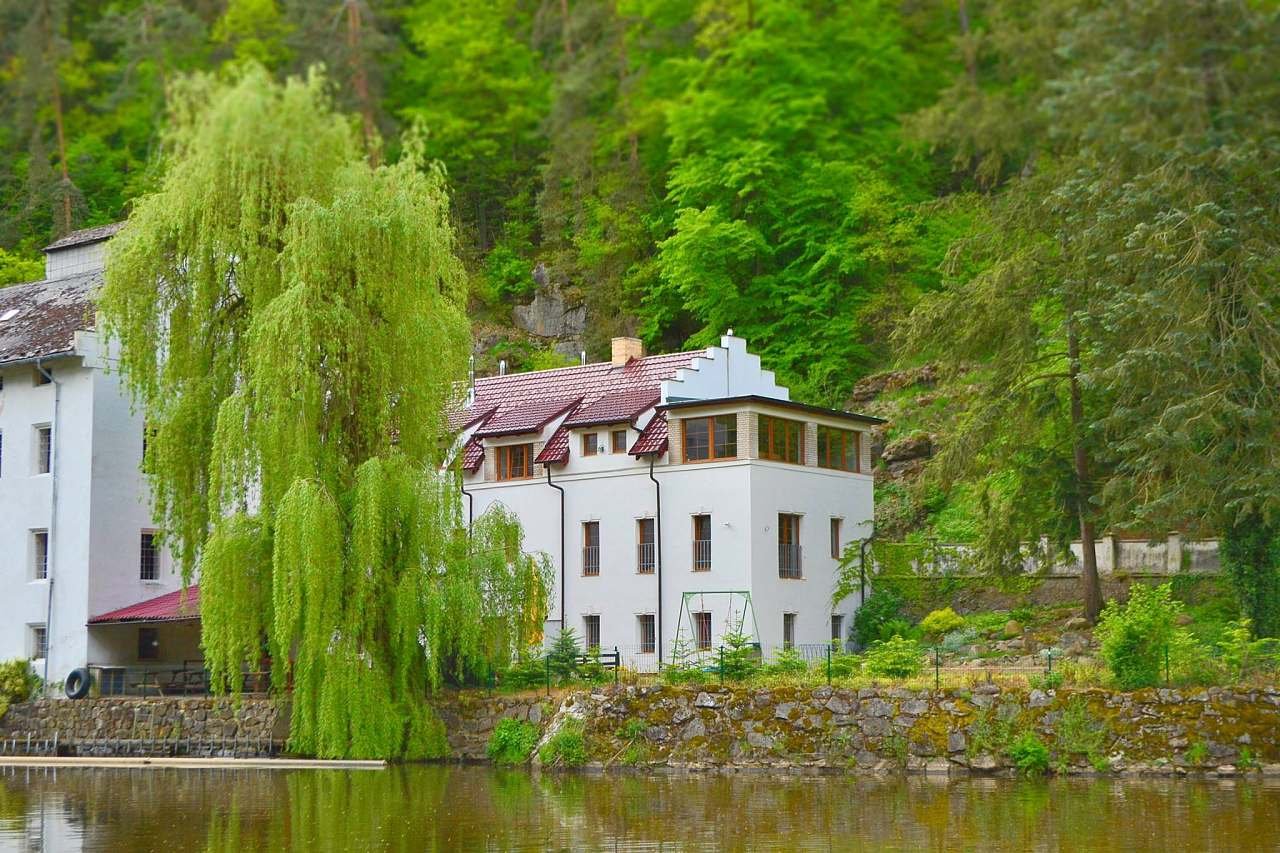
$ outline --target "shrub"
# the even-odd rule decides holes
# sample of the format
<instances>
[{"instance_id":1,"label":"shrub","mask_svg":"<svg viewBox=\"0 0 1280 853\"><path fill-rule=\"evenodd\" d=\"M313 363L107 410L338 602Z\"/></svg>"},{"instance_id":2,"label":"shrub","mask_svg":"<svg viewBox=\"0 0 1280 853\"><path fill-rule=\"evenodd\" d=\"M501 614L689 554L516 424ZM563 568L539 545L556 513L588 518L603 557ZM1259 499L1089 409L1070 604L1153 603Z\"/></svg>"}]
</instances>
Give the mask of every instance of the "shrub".
<instances>
[{"instance_id":1,"label":"shrub","mask_svg":"<svg viewBox=\"0 0 1280 853\"><path fill-rule=\"evenodd\" d=\"M1064 679L1063 673L1059 670L1042 674L1035 674L1030 676L1028 680L1030 688L1044 690L1055 690L1063 685Z\"/></svg>"},{"instance_id":2,"label":"shrub","mask_svg":"<svg viewBox=\"0 0 1280 853\"><path fill-rule=\"evenodd\" d=\"M1112 599L1104 609L1094 635L1101 640L1102 655L1121 689L1134 689L1152 686L1160 682L1166 656L1174 658L1175 647L1180 653L1193 647L1188 633L1176 627L1176 621L1184 606L1172 597L1170 584L1155 587L1137 585L1131 586L1131 597L1124 606Z\"/></svg>"},{"instance_id":3,"label":"shrub","mask_svg":"<svg viewBox=\"0 0 1280 853\"><path fill-rule=\"evenodd\" d=\"M1081 697L1073 697L1064 707L1055 728L1056 748L1064 760L1074 756L1083 756L1095 767L1105 760L1106 732L1102 724L1093 717L1086 702Z\"/></svg>"},{"instance_id":4,"label":"shrub","mask_svg":"<svg viewBox=\"0 0 1280 853\"><path fill-rule=\"evenodd\" d=\"M1248 746L1244 746L1240 750L1236 764L1241 769L1248 770L1257 768L1259 763Z\"/></svg>"},{"instance_id":5,"label":"shrub","mask_svg":"<svg viewBox=\"0 0 1280 853\"><path fill-rule=\"evenodd\" d=\"M1184 758L1187 763L1193 766L1200 766L1206 763L1209 756L1208 747L1204 741L1198 741L1190 745L1190 746L1184 754Z\"/></svg>"},{"instance_id":6,"label":"shrub","mask_svg":"<svg viewBox=\"0 0 1280 853\"><path fill-rule=\"evenodd\" d=\"M533 689L541 686L545 683L547 663L539 648L532 648L523 651L518 655L516 661L501 675L501 682L503 686L519 690Z\"/></svg>"},{"instance_id":7,"label":"shrub","mask_svg":"<svg viewBox=\"0 0 1280 853\"><path fill-rule=\"evenodd\" d=\"M566 720L562 727L539 749L539 759L545 765L580 766L586 762L587 756L583 723L579 720Z\"/></svg>"},{"instance_id":8,"label":"shrub","mask_svg":"<svg viewBox=\"0 0 1280 853\"><path fill-rule=\"evenodd\" d=\"M1258 672L1274 669L1280 656L1277 651L1277 641L1273 638L1265 638L1257 641L1252 638L1252 621L1246 618L1236 621L1228 622L1217 645L1220 658L1230 678L1236 681L1240 681Z\"/></svg>"},{"instance_id":9,"label":"shrub","mask_svg":"<svg viewBox=\"0 0 1280 853\"><path fill-rule=\"evenodd\" d=\"M919 644L912 640L899 636L894 636L889 639L875 644L866 652L864 668L868 675L882 677L908 678L919 674L923 668L923 652Z\"/></svg>"},{"instance_id":10,"label":"shrub","mask_svg":"<svg viewBox=\"0 0 1280 853\"><path fill-rule=\"evenodd\" d=\"M628 720L621 726L617 732L617 737L622 740L633 740L643 735L647 727L646 721L639 719L633 718Z\"/></svg>"},{"instance_id":11,"label":"shrub","mask_svg":"<svg viewBox=\"0 0 1280 853\"><path fill-rule=\"evenodd\" d=\"M39 685L39 678L32 669L29 659L18 658L0 664L0 699L9 704L27 701L36 691Z\"/></svg>"},{"instance_id":12,"label":"shrub","mask_svg":"<svg viewBox=\"0 0 1280 853\"><path fill-rule=\"evenodd\" d=\"M774 675L788 675L793 676L806 674L808 670L808 664L797 649L790 647L780 650L772 663L765 667L766 673Z\"/></svg>"},{"instance_id":13,"label":"shrub","mask_svg":"<svg viewBox=\"0 0 1280 853\"><path fill-rule=\"evenodd\" d=\"M528 760L537 744L539 736L538 728L529 722L512 719L503 719L498 722L491 735L486 748L486 753L495 764L512 766L522 764Z\"/></svg>"},{"instance_id":14,"label":"shrub","mask_svg":"<svg viewBox=\"0 0 1280 853\"><path fill-rule=\"evenodd\" d=\"M936 638L940 638L963 627L965 621L950 606L942 609L932 611L921 620L920 627L926 635Z\"/></svg>"},{"instance_id":15,"label":"shrub","mask_svg":"<svg viewBox=\"0 0 1280 853\"><path fill-rule=\"evenodd\" d=\"M848 678L858 674L861 670L861 660L857 655L840 651L833 649L830 660L830 673L833 678Z\"/></svg>"},{"instance_id":16,"label":"shrub","mask_svg":"<svg viewBox=\"0 0 1280 853\"><path fill-rule=\"evenodd\" d=\"M1013 723L990 710L986 710L979 713L968 729L966 752L970 758L983 754L994 755L1004 753L1013 739Z\"/></svg>"},{"instance_id":17,"label":"shrub","mask_svg":"<svg viewBox=\"0 0 1280 853\"><path fill-rule=\"evenodd\" d=\"M882 635L882 626L891 620L899 618L903 607L903 599L894 590L883 588L873 592L856 612L853 622L853 634L859 646L865 648L875 641L888 638Z\"/></svg>"},{"instance_id":18,"label":"shrub","mask_svg":"<svg viewBox=\"0 0 1280 853\"><path fill-rule=\"evenodd\" d=\"M942 639L940 644L944 652L952 654L960 654L976 640L976 633L972 628L963 627L946 634Z\"/></svg>"},{"instance_id":19,"label":"shrub","mask_svg":"<svg viewBox=\"0 0 1280 853\"><path fill-rule=\"evenodd\" d=\"M1017 737L1010 745L1007 751L1008 756L1020 772L1028 776L1042 775L1049 769L1049 752L1047 747L1033 731L1027 730Z\"/></svg>"}]
</instances>

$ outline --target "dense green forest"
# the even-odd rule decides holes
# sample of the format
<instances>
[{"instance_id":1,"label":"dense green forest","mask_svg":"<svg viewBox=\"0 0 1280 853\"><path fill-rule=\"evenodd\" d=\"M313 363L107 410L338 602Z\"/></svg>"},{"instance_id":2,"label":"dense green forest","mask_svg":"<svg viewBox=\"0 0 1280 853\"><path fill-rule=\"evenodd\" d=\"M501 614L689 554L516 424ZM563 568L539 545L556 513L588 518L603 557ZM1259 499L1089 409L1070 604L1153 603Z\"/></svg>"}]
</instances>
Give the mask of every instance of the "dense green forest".
<instances>
[{"instance_id":1,"label":"dense green forest","mask_svg":"<svg viewBox=\"0 0 1280 853\"><path fill-rule=\"evenodd\" d=\"M1225 533L1233 565L1280 564L1280 299L1280 27L1275 0L560 0L188 0L1 0L0 281L39 277L38 248L60 232L127 216L132 199L156 186L169 94L178 75L261 66L280 79L322 64L373 165L398 160L405 129L422 128L427 158L444 164L482 368L503 357L519 369L561 363L581 346L599 358L612 335L638 333L654 350L703 345L732 326L803 400L843 406L865 375L927 364L936 381L877 402L891 417L889 440L927 431L937 452L922 483L882 490L881 529L894 538L927 532L979 542L997 563L1039 531L1059 542L1111 528ZM1264 578L1254 597L1280 596L1278 581ZM528 321L535 296L553 321Z\"/></svg>"}]
</instances>

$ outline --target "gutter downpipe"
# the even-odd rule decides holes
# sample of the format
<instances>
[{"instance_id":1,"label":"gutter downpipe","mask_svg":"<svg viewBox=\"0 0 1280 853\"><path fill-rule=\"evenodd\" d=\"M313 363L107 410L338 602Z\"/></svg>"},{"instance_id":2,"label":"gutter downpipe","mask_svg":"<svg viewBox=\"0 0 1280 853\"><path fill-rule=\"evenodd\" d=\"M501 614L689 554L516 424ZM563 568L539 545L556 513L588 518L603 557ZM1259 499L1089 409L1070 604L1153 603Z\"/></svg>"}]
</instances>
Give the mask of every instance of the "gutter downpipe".
<instances>
[{"instance_id":1,"label":"gutter downpipe","mask_svg":"<svg viewBox=\"0 0 1280 853\"><path fill-rule=\"evenodd\" d=\"M561 631L565 631L567 619L565 608L566 595L565 584L565 494L564 488L552 482L551 469L549 462L546 466L547 484L559 492L560 510L560 576L559 580L560 598Z\"/></svg>"},{"instance_id":2,"label":"gutter downpipe","mask_svg":"<svg viewBox=\"0 0 1280 853\"><path fill-rule=\"evenodd\" d=\"M655 563L657 586L656 632L656 642L657 660L660 671L663 660L662 617L662 536L661 492L660 483L654 475L654 467L657 454L650 454L649 477L655 487L655 540L656 558Z\"/></svg>"},{"instance_id":3,"label":"gutter downpipe","mask_svg":"<svg viewBox=\"0 0 1280 853\"><path fill-rule=\"evenodd\" d=\"M45 629L46 643L43 678L45 689L48 690L49 665L52 649L53 631L52 614L55 577L55 556L57 552L56 521L58 488L57 465L60 442L58 433L59 423L61 382L42 366L41 360L37 358L35 362L35 369L54 386L54 412L50 430L51 513L49 521L48 546L46 557L47 605Z\"/></svg>"}]
</instances>

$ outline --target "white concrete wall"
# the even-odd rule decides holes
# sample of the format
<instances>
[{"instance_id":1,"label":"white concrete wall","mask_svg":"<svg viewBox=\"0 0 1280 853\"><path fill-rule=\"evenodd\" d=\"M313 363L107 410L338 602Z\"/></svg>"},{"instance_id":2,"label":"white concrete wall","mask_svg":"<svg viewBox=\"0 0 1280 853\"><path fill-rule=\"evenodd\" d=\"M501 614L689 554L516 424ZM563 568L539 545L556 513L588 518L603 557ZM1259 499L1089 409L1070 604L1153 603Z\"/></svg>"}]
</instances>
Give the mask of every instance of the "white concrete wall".
<instances>
[{"instance_id":1,"label":"white concrete wall","mask_svg":"<svg viewBox=\"0 0 1280 853\"><path fill-rule=\"evenodd\" d=\"M85 623L89 615L86 588L90 559L88 530L91 512L89 478L92 451L93 373L74 358L62 358L46 364L59 384L34 385L30 365L4 369L4 390L0 392L0 431L3 435L3 458L0 462L0 592L10 603L0 624L0 660L30 655L30 624L47 624L51 586L53 598L49 670L50 679L61 679L70 669L83 664L86 651ZM54 424L54 393L60 393L60 417L54 429L53 474L36 474L36 424ZM32 579L31 529L51 529L50 581ZM56 520L52 513L53 476L58 478L58 506ZM43 659L36 664L43 674Z\"/></svg>"},{"instance_id":2,"label":"white concrete wall","mask_svg":"<svg viewBox=\"0 0 1280 853\"><path fill-rule=\"evenodd\" d=\"M694 359L690 367L677 370L673 379L661 382L661 398L663 403L681 400L722 398L754 395L784 400L789 400L789 390L775 382L773 371L763 370L759 356L748 352L745 339L725 334L719 347L708 347L704 354Z\"/></svg>"},{"instance_id":3,"label":"white concrete wall","mask_svg":"<svg viewBox=\"0 0 1280 853\"><path fill-rule=\"evenodd\" d=\"M663 586L661 638L665 661L682 623L687 637L692 629L688 609L682 614L683 593L703 593L691 608L711 611L714 645L728 628L731 609L742 620L742 600L720 594L729 591L750 591L756 623L744 626L768 647L782 644L782 612L797 613L797 644L819 644L828 642L837 562L830 555L830 517L841 517L845 543L869 532L872 515L872 476L741 458L719 462L673 465L663 458L654 467L662 498L661 559ZM638 614L657 614L657 575L636 572L637 519L655 515L656 498L648 461L621 454L581 455L581 434L592 430L575 430L570 441L570 463L553 467L552 482L565 490L565 573L567 625L583 636L585 615L600 615L601 647L638 655ZM467 477L465 487L473 495L476 518L498 503L520 516L527 550L547 552L557 570L547 629L548 638L560 629L560 510L558 493L547 484L545 466L537 466L539 477L523 481L485 482L483 472ZM786 580L777 577L777 512L803 514L804 579ZM707 572L692 571L693 515L712 516L712 570ZM600 576L583 576L583 522L600 522ZM834 612L843 613L846 631L859 602L846 599Z\"/></svg>"}]
</instances>

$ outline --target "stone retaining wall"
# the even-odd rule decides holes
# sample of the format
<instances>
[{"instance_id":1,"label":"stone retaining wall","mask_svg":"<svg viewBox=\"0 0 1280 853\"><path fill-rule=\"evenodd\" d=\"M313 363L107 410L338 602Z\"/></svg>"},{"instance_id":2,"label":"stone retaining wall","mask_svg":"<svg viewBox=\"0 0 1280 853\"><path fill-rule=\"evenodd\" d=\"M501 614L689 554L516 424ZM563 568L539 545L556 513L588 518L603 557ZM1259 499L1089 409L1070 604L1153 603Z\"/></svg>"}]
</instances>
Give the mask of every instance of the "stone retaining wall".
<instances>
[{"instance_id":1,"label":"stone retaining wall","mask_svg":"<svg viewBox=\"0 0 1280 853\"><path fill-rule=\"evenodd\" d=\"M970 690L914 691L890 687L859 688L632 687L556 694L488 695L481 693L442 693L433 702L446 728L453 760L483 761L489 737L500 719L513 718L533 724L545 736L573 718L582 722L590 766L701 769L767 768L881 772L902 769L940 773L1005 771L1013 765L1005 749L1011 740L1030 731L1050 749L1053 766L1067 772L1181 773L1204 769L1225 775L1254 767L1280 773L1280 690L1155 690L1121 693L1099 690L1041 691L982 685ZM79 701L45 700L14 706L0 722L0 737L50 738L57 730L61 744L178 739L285 742L289 722L270 699L245 699L238 708L225 700L205 698L107 698ZM1063 715L1067 711L1077 724L1094 733L1092 755L1072 749Z\"/></svg>"},{"instance_id":2,"label":"stone retaining wall","mask_svg":"<svg viewBox=\"0 0 1280 853\"><path fill-rule=\"evenodd\" d=\"M0 738L25 738L29 733L33 740L51 740L56 733L60 747L75 753L79 747L101 751L111 742L132 744L183 740L208 743L274 744L277 750L288 736L288 715L280 713L276 703L267 699L244 698L237 707L227 700L204 697L182 698L105 697L80 700L48 699L13 705L0 721Z\"/></svg>"}]
</instances>

